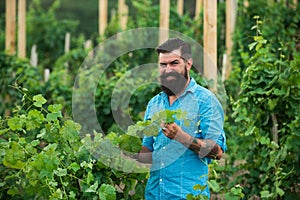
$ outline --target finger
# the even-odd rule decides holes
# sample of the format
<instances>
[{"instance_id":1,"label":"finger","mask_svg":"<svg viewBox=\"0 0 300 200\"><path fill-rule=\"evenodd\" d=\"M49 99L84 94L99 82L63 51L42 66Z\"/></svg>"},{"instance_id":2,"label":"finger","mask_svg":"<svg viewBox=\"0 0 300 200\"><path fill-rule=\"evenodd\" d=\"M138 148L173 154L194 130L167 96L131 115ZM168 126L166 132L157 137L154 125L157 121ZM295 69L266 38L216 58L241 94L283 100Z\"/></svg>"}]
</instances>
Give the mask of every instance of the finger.
<instances>
[{"instance_id":1,"label":"finger","mask_svg":"<svg viewBox=\"0 0 300 200\"><path fill-rule=\"evenodd\" d=\"M163 131L166 131L167 129L168 124L164 122L162 122L161 126Z\"/></svg>"}]
</instances>

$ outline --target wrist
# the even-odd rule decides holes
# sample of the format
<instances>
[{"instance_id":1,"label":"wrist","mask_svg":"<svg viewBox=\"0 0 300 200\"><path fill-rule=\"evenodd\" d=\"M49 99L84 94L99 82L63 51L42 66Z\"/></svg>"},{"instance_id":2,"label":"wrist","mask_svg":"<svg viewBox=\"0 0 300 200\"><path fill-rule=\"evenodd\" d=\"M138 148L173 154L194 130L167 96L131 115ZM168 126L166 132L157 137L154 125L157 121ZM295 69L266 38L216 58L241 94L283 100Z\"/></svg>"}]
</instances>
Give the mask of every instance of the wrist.
<instances>
[{"instance_id":1,"label":"wrist","mask_svg":"<svg viewBox=\"0 0 300 200\"><path fill-rule=\"evenodd\" d=\"M175 138L174 139L179 142L185 145L186 146L190 144L191 139L193 139L193 137L183 131L182 130L181 128L177 133Z\"/></svg>"}]
</instances>

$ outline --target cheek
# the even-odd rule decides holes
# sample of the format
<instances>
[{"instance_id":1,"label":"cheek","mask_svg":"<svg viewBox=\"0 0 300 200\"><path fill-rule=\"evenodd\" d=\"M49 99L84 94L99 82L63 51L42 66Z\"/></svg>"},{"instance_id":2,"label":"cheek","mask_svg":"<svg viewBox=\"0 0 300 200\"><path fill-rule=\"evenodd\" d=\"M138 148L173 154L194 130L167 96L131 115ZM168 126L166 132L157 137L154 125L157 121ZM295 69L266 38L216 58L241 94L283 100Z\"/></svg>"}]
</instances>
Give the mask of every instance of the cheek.
<instances>
[{"instance_id":1,"label":"cheek","mask_svg":"<svg viewBox=\"0 0 300 200\"><path fill-rule=\"evenodd\" d=\"M165 70L163 69L159 69L159 75L161 75L165 73Z\"/></svg>"}]
</instances>

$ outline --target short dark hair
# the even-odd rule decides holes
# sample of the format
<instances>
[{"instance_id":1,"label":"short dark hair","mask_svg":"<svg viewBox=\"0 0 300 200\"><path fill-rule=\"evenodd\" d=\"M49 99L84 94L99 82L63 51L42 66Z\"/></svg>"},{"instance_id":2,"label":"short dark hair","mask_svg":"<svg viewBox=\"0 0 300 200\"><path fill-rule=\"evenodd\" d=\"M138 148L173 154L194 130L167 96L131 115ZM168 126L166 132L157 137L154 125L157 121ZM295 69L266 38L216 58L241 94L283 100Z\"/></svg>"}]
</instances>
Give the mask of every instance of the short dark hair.
<instances>
[{"instance_id":1,"label":"short dark hair","mask_svg":"<svg viewBox=\"0 0 300 200\"><path fill-rule=\"evenodd\" d=\"M159 54L162 53L166 53L171 52L178 49L180 50L181 54L180 56L185 60L187 60L191 58L191 49L190 45L181 39L179 38L170 38L164 42L156 48L156 52Z\"/></svg>"}]
</instances>

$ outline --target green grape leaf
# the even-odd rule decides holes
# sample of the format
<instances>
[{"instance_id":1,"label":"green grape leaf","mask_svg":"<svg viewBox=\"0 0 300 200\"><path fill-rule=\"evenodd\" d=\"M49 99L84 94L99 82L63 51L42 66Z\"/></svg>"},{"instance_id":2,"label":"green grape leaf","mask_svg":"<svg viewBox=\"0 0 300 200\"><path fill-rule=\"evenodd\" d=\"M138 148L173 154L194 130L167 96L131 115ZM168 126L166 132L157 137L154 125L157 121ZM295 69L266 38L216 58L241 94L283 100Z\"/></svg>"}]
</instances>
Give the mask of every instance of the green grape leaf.
<instances>
[{"instance_id":1,"label":"green grape leaf","mask_svg":"<svg viewBox=\"0 0 300 200\"><path fill-rule=\"evenodd\" d=\"M90 193L96 193L97 191L97 189L99 185L97 181L87 189L86 188L85 192Z\"/></svg>"},{"instance_id":2,"label":"green grape leaf","mask_svg":"<svg viewBox=\"0 0 300 200\"><path fill-rule=\"evenodd\" d=\"M218 183L214 180L211 180L207 181L207 182L209 186L214 192L218 193L221 189Z\"/></svg>"},{"instance_id":3,"label":"green grape leaf","mask_svg":"<svg viewBox=\"0 0 300 200\"><path fill-rule=\"evenodd\" d=\"M78 123L75 123L75 122L71 120L67 120L63 126L60 130L61 135L66 139L64 140L71 141L77 141L79 138L79 131L81 127Z\"/></svg>"},{"instance_id":4,"label":"green grape leaf","mask_svg":"<svg viewBox=\"0 0 300 200\"><path fill-rule=\"evenodd\" d=\"M178 110L163 110L158 112L154 114L151 120L153 122L160 122L171 123L175 122L176 118L178 120L182 119L186 116L186 112L182 112L179 108Z\"/></svg>"},{"instance_id":5,"label":"green grape leaf","mask_svg":"<svg viewBox=\"0 0 300 200\"><path fill-rule=\"evenodd\" d=\"M33 142L32 140L30 144L34 147L40 144L40 141L38 140L33 140Z\"/></svg>"},{"instance_id":6,"label":"green grape leaf","mask_svg":"<svg viewBox=\"0 0 300 200\"><path fill-rule=\"evenodd\" d=\"M141 139L137 137L126 134L122 135L120 137L119 147L124 150L130 152L139 152L141 149L142 145L141 143Z\"/></svg>"},{"instance_id":7,"label":"green grape leaf","mask_svg":"<svg viewBox=\"0 0 300 200\"><path fill-rule=\"evenodd\" d=\"M72 169L74 172L78 171L80 168L80 166L75 162L74 162L70 164L68 168Z\"/></svg>"},{"instance_id":8,"label":"green grape leaf","mask_svg":"<svg viewBox=\"0 0 300 200\"><path fill-rule=\"evenodd\" d=\"M39 107L43 107L41 106L47 102L47 100L40 94L33 96L34 106Z\"/></svg>"},{"instance_id":9,"label":"green grape leaf","mask_svg":"<svg viewBox=\"0 0 300 200\"><path fill-rule=\"evenodd\" d=\"M27 144L25 147L26 152L29 154L33 155L37 154L37 149L35 148L34 147L32 144Z\"/></svg>"},{"instance_id":10,"label":"green grape leaf","mask_svg":"<svg viewBox=\"0 0 300 200\"><path fill-rule=\"evenodd\" d=\"M48 111L50 111L52 113L60 112L62 108L62 105L60 104L52 104L54 105L49 105L48 107Z\"/></svg>"},{"instance_id":11,"label":"green grape leaf","mask_svg":"<svg viewBox=\"0 0 300 200\"><path fill-rule=\"evenodd\" d=\"M162 122L167 123L171 123L175 122L175 119L180 120L185 118L187 113L180 110L165 110L157 112L153 115L151 120L143 121L139 121L134 125L129 126L128 129L127 134L138 137L142 138L144 136L156 136L159 132L160 126ZM190 126L190 121L184 120L184 124L188 126L189 124Z\"/></svg>"},{"instance_id":12,"label":"green grape leaf","mask_svg":"<svg viewBox=\"0 0 300 200\"><path fill-rule=\"evenodd\" d=\"M270 192L266 190L262 191L261 190L260 194L262 198L268 198L272 197L272 194L268 193Z\"/></svg>"},{"instance_id":13,"label":"green grape leaf","mask_svg":"<svg viewBox=\"0 0 300 200\"><path fill-rule=\"evenodd\" d=\"M92 172L90 170L87 175L87 176L86 180L88 184L92 182L93 180L94 182L94 176ZM91 166L90 168L92 169ZM90 164L90 163L89 162L89 164Z\"/></svg>"},{"instance_id":14,"label":"green grape leaf","mask_svg":"<svg viewBox=\"0 0 300 200\"><path fill-rule=\"evenodd\" d=\"M204 191L204 190L206 187L206 185L203 185L197 184L193 186L193 189L196 190Z\"/></svg>"},{"instance_id":15,"label":"green grape leaf","mask_svg":"<svg viewBox=\"0 0 300 200\"><path fill-rule=\"evenodd\" d=\"M10 188L7 192L7 194L11 195L12 196L19 194L19 192L18 188L14 186L15 187Z\"/></svg>"},{"instance_id":16,"label":"green grape leaf","mask_svg":"<svg viewBox=\"0 0 300 200\"><path fill-rule=\"evenodd\" d=\"M128 127L127 134L133 136L139 137L143 137L143 132L141 131L143 131L145 127L143 123L144 122L138 122L134 125L132 125Z\"/></svg>"},{"instance_id":17,"label":"green grape leaf","mask_svg":"<svg viewBox=\"0 0 300 200\"><path fill-rule=\"evenodd\" d=\"M19 117L13 117L9 119L8 119L7 123L8 123L9 128L14 131L17 130L21 130L25 122L23 118Z\"/></svg>"},{"instance_id":18,"label":"green grape leaf","mask_svg":"<svg viewBox=\"0 0 300 200\"><path fill-rule=\"evenodd\" d=\"M249 43L248 47L250 51L258 44L258 42L254 42L250 44Z\"/></svg>"},{"instance_id":19,"label":"green grape leaf","mask_svg":"<svg viewBox=\"0 0 300 200\"><path fill-rule=\"evenodd\" d=\"M59 120L57 119L62 117L62 113L61 111L62 105L60 104L52 104L54 105L49 105L48 107L48 111L51 112L47 114L47 118L49 121L53 121L57 120Z\"/></svg>"},{"instance_id":20,"label":"green grape leaf","mask_svg":"<svg viewBox=\"0 0 300 200\"><path fill-rule=\"evenodd\" d=\"M72 191L71 190L68 196L71 198L69 199L76 199L76 194Z\"/></svg>"},{"instance_id":21,"label":"green grape leaf","mask_svg":"<svg viewBox=\"0 0 300 200\"><path fill-rule=\"evenodd\" d=\"M270 138L262 136L259 140L260 143L264 145L265 144L270 144Z\"/></svg>"},{"instance_id":22,"label":"green grape leaf","mask_svg":"<svg viewBox=\"0 0 300 200\"><path fill-rule=\"evenodd\" d=\"M27 119L29 120L26 120L26 126L27 130L34 130L36 128L41 127L39 126L43 123L44 119L44 115L39 111L35 109L28 111Z\"/></svg>"},{"instance_id":23,"label":"green grape leaf","mask_svg":"<svg viewBox=\"0 0 300 200\"><path fill-rule=\"evenodd\" d=\"M143 133L147 136L157 136L157 135L159 131L160 126L157 124L153 123L147 126L143 129Z\"/></svg>"},{"instance_id":24,"label":"green grape leaf","mask_svg":"<svg viewBox=\"0 0 300 200\"><path fill-rule=\"evenodd\" d=\"M53 121L58 120L58 118L62 117L62 116L61 112L58 112L54 113L48 113L46 117L49 121Z\"/></svg>"},{"instance_id":25,"label":"green grape leaf","mask_svg":"<svg viewBox=\"0 0 300 200\"><path fill-rule=\"evenodd\" d=\"M136 166L136 163L134 161L127 159L123 159L123 162L121 168L122 166L122 171L126 172L127 173L133 172Z\"/></svg>"},{"instance_id":26,"label":"green grape leaf","mask_svg":"<svg viewBox=\"0 0 300 200\"><path fill-rule=\"evenodd\" d=\"M112 144L117 145L119 142L119 137L115 132L111 132L105 136L105 139L108 139Z\"/></svg>"},{"instance_id":27,"label":"green grape leaf","mask_svg":"<svg viewBox=\"0 0 300 200\"><path fill-rule=\"evenodd\" d=\"M16 169L20 169L26 164L23 161L25 157L25 153L21 145L14 141L10 143L10 149L7 150L3 160L3 164L4 166Z\"/></svg>"},{"instance_id":28,"label":"green grape leaf","mask_svg":"<svg viewBox=\"0 0 300 200\"><path fill-rule=\"evenodd\" d=\"M9 131L9 128L4 129L0 130L0 137L3 133L4 134Z\"/></svg>"},{"instance_id":29,"label":"green grape leaf","mask_svg":"<svg viewBox=\"0 0 300 200\"><path fill-rule=\"evenodd\" d=\"M58 168L57 170L54 170L54 174L56 174L56 175L61 177L62 176L66 176L67 174L67 169Z\"/></svg>"},{"instance_id":30,"label":"green grape leaf","mask_svg":"<svg viewBox=\"0 0 300 200\"><path fill-rule=\"evenodd\" d=\"M98 190L99 195L99 199L104 200L116 200L116 192L115 188L111 185L107 184L102 184L100 188Z\"/></svg>"}]
</instances>

